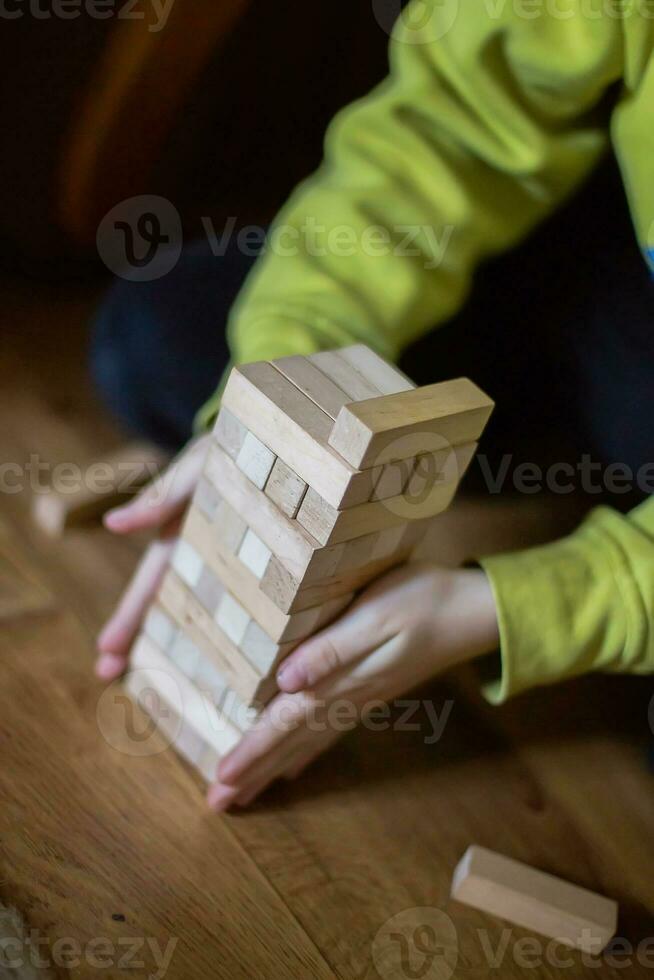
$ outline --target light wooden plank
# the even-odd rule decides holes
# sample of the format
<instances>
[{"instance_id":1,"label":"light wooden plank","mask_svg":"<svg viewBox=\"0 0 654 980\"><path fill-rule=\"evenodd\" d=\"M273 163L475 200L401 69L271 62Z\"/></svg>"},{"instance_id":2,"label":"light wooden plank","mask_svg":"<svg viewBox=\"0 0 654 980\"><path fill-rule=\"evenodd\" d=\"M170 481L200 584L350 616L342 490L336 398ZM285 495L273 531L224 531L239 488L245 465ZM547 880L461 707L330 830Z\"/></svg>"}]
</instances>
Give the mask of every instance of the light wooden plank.
<instances>
[{"instance_id":1,"label":"light wooden plank","mask_svg":"<svg viewBox=\"0 0 654 980\"><path fill-rule=\"evenodd\" d=\"M241 515L226 500L221 499L217 507L213 522L215 536L220 540L227 553L237 554L247 529L247 524ZM209 471L205 468L205 475ZM239 472L234 466L234 471Z\"/></svg>"},{"instance_id":2,"label":"light wooden plank","mask_svg":"<svg viewBox=\"0 0 654 980\"><path fill-rule=\"evenodd\" d=\"M363 344L357 344L340 349L336 352L340 358L346 361L362 375L383 395L388 395L403 391L413 390L416 386L408 377L395 366L389 363L369 347Z\"/></svg>"},{"instance_id":3,"label":"light wooden plank","mask_svg":"<svg viewBox=\"0 0 654 980\"><path fill-rule=\"evenodd\" d=\"M452 884L451 896L458 901L588 953L598 955L616 933L618 903L605 897L481 847L471 845L456 869Z\"/></svg>"},{"instance_id":4,"label":"light wooden plank","mask_svg":"<svg viewBox=\"0 0 654 980\"><path fill-rule=\"evenodd\" d=\"M250 527L248 528L238 553L238 557L243 563L255 576L259 580L263 577L271 557L271 551L261 540Z\"/></svg>"},{"instance_id":5,"label":"light wooden plank","mask_svg":"<svg viewBox=\"0 0 654 980\"><path fill-rule=\"evenodd\" d=\"M214 618L215 622L237 648L240 644L250 619L249 613L230 593L226 592L221 599Z\"/></svg>"},{"instance_id":6,"label":"light wooden plank","mask_svg":"<svg viewBox=\"0 0 654 980\"><path fill-rule=\"evenodd\" d=\"M297 514L308 485L284 463L281 459L277 458L265 488L266 494L288 518L294 519Z\"/></svg>"},{"instance_id":7,"label":"light wooden plank","mask_svg":"<svg viewBox=\"0 0 654 980\"><path fill-rule=\"evenodd\" d=\"M193 506L199 507L208 519L213 520L220 501L219 495L213 486L202 476L199 482L192 500Z\"/></svg>"},{"instance_id":8,"label":"light wooden plank","mask_svg":"<svg viewBox=\"0 0 654 980\"><path fill-rule=\"evenodd\" d=\"M291 614L284 613L271 597L262 591L259 582L250 570L234 555L224 550L220 539L215 536L213 528L197 509L191 508L183 528L183 536L190 541L217 575L225 587L237 596L250 615L275 642L284 643L302 640L312 633L321 616L321 609L312 609ZM332 608L327 603L327 608L322 611L322 615L329 617Z\"/></svg>"},{"instance_id":9,"label":"light wooden plank","mask_svg":"<svg viewBox=\"0 0 654 980\"><path fill-rule=\"evenodd\" d=\"M332 506L340 506L347 492L355 493L350 484L359 480L355 470L327 444L334 421L269 364L264 361L232 369L223 397L223 404L245 424L257 432L258 437L305 482L316 489ZM368 478L363 479L368 493L363 499L368 499L371 489Z\"/></svg>"},{"instance_id":10,"label":"light wooden plank","mask_svg":"<svg viewBox=\"0 0 654 980\"><path fill-rule=\"evenodd\" d=\"M124 681L125 690L146 714L150 714L160 731L168 742L183 759L200 773L207 782L214 780L218 764L222 756L212 745L202 739L192 726L185 724L179 713L163 696L160 691L157 692L160 702L158 711L153 705L152 698L153 686L150 673L147 669L139 668L128 673Z\"/></svg>"},{"instance_id":11,"label":"light wooden plank","mask_svg":"<svg viewBox=\"0 0 654 980\"><path fill-rule=\"evenodd\" d=\"M245 632L240 648L248 659L262 675L268 675L273 672L284 657L293 650L296 644L292 643L279 644L272 640L255 621L251 620Z\"/></svg>"},{"instance_id":12,"label":"light wooden plank","mask_svg":"<svg viewBox=\"0 0 654 980\"><path fill-rule=\"evenodd\" d=\"M448 447L477 441L493 409L493 402L470 380L462 378L345 406L338 415L329 439L329 445L354 468L363 469L388 462L393 459L406 458Z\"/></svg>"},{"instance_id":13,"label":"light wooden plank","mask_svg":"<svg viewBox=\"0 0 654 980\"><path fill-rule=\"evenodd\" d=\"M297 355L278 359L272 362L272 366L280 372L294 385L326 414L334 420L343 406L351 401L351 396L336 384L305 356Z\"/></svg>"},{"instance_id":14,"label":"light wooden plank","mask_svg":"<svg viewBox=\"0 0 654 980\"><path fill-rule=\"evenodd\" d=\"M290 519L284 514L242 474L230 459L217 447L212 447L207 459L205 475L218 490L224 500L237 515L246 515L248 525L273 554L277 556L292 574L298 577L302 575L319 543L297 522Z\"/></svg>"},{"instance_id":15,"label":"light wooden plank","mask_svg":"<svg viewBox=\"0 0 654 980\"><path fill-rule=\"evenodd\" d=\"M219 753L224 754L237 744L241 737L241 732L210 703L194 686L158 649L145 635L141 634L134 646L131 657L131 670L136 671L143 671L151 687L166 701L171 697L171 690L176 691L182 709L180 717L197 732L199 736Z\"/></svg>"},{"instance_id":16,"label":"light wooden plank","mask_svg":"<svg viewBox=\"0 0 654 980\"><path fill-rule=\"evenodd\" d=\"M338 351L322 351L309 356L309 361L321 371L328 378L348 395L352 401L379 397L383 393L363 374L359 372L357 368L341 357Z\"/></svg>"},{"instance_id":17,"label":"light wooden plank","mask_svg":"<svg viewBox=\"0 0 654 980\"><path fill-rule=\"evenodd\" d=\"M173 572L169 571L163 581L158 594L158 601L180 628L184 629L190 638L226 679L230 686L247 706L260 702L265 703L274 692L276 686L259 674L209 615L192 593Z\"/></svg>"},{"instance_id":18,"label":"light wooden plank","mask_svg":"<svg viewBox=\"0 0 654 980\"><path fill-rule=\"evenodd\" d=\"M220 411L215 424L213 432L214 438L224 451L234 460L238 457L248 431L247 427L228 410L224 405Z\"/></svg>"},{"instance_id":19,"label":"light wooden plank","mask_svg":"<svg viewBox=\"0 0 654 980\"><path fill-rule=\"evenodd\" d=\"M276 458L274 453L250 431L246 435L245 439L236 459L236 464L239 468L258 489L263 490L273 467Z\"/></svg>"},{"instance_id":20,"label":"light wooden plank","mask_svg":"<svg viewBox=\"0 0 654 980\"><path fill-rule=\"evenodd\" d=\"M171 564L179 576L190 588L194 589L199 581L203 568L203 564L202 557L192 545L186 540L182 538L177 544L173 552L171 559Z\"/></svg>"},{"instance_id":21,"label":"light wooden plank","mask_svg":"<svg viewBox=\"0 0 654 980\"><path fill-rule=\"evenodd\" d=\"M437 484L418 497L412 498L402 495L382 501L366 503L343 511L337 511L330 507L310 488L298 513L298 522L323 545L344 542L413 520L421 520L443 512L451 503L455 496L458 484L453 483Z\"/></svg>"}]
</instances>

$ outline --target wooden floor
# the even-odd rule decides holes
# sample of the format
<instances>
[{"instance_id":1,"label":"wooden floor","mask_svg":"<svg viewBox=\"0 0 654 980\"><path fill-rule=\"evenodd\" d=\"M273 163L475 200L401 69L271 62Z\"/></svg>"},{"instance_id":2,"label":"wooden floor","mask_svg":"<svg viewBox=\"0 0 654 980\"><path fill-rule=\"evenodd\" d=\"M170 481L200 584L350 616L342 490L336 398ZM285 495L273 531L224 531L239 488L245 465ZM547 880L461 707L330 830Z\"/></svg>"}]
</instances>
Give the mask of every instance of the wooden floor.
<instances>
[{"instance_id":1,"label":"wooden floor","mask_svg":"<svg viewBox=\"0 0 654 980\"><path fill-rule=\"evenodd\" d=\"M200 782L168 750L138 758L112 745L130 705L105 693L92 674L93 638L138 556L138 544L112 541L101 529L73 532L61 544L51 544L29 526L27 492L0 495L0 901L16 905L61 959L63 938L73 939L71 976L202 978L273 980L292 978L467 978L651 976L653 955L627 970L571 956L569 967L557 966L543 943L543 963L516 943L525 933L504 934L505 924L450 902L447 891L454 866L471 841L488 846L620 900L620 935L635 945L654 934L654 777L648 769L648 703L653 690L649 680L597 678L530 695L499 711L481 703L469 674L446 678L418 696L432 699L439 714L451 699L451 714L440 742L425 744L431 729L420 711L421 731L353 732L298 783L276 787L251 811L219 818L206 812ZM117 437L96 406L84 379L84 324L94 299L94 290L5 283L0 286L0 462L25 464L33 453L53 463L79 460L112 447ZM464 554L467 542L482 535L486 547L525 543L552 532L544 505L531 501L517 516L503 504L486 507L463 505L444 521L439 547L445 561ZM101 953L104 970L91 964Z\"/></svg>"}]
</instances>

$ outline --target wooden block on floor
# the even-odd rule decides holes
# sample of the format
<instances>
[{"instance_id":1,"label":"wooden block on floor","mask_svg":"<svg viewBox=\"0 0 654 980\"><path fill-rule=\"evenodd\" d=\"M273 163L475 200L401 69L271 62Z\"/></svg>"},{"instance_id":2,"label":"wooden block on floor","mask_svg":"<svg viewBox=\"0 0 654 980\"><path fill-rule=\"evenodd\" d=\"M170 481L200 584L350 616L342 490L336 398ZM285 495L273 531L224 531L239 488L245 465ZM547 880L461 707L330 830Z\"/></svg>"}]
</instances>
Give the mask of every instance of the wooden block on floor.
<instances>
[{"instance_id":1,"label":"wooden block on floor","mask_svg":"<svg viewBox=\"0 0 654 980\"><path fill-rule=\"evenodd\" d=\"M147 483L155 479L168 462L168 456L149 443L134 442L105 457L86 464L80 469L80 478L77 486L55 487L36 493L32 499L32 516L37 526L48 535L55 537L62 535L67 529L94 521L112 507L127 503L132 496Z\"/></svg>"},{"instance_id":2,"label":"wooden block on floor","mask_svg":"<svg viewBox=\"0 0 654 980\"><path fill-rule=\"evenodd\" d=\"M462 378L345 406L340 412L329 438L329 445L355 469L364 469L396 459L417 456L422 452L434 452L441 448L477 441L493 409L493 402L470 380Z\"/></svg>"},{"instance_id":3,"label":"wooden block on floor","mask_svg":"<svg viewBox=\"0 0 654 980\"><path fill-rule=\"evenodd\" d=\"M276 460L265 488L266 495L271 499L284 514L291 519L295 519L308 485L299 477L278 456Z\"/></svg>"},{"instance_id":4,"label":"wooden block on floor","mask_svg":"<svg viewBox=\"0 0 654 980\"><path fill-rule=\"evenodd\" d=\"M479 846L471 846L466 853L455 871L451 891L452 897L460 902L590 954L598 955L613 937L617 927L617 902Z\"/></svg>"},{"instance_id":5,"label":"wooden block on floor","mask_svg":"<svg viewBox=\"0 0 654 980\"><path fill-rule=\"evenodd\" d=\"M278 359L271 363L273 367L281 373L296 387L334 421L342 407L353 399L339 387L306 357L302 356L291 356Z\"/></svg>"},{"instance_id":6,"label":"wooden block on floor","mask_svg":"<svg viewBox=\"0 0 654 980\"><path fill-rule=\"evenodd\" d=\"M214 438L231 459L236 460L244 442L248 431L245 425L238 419L225 407L221 407L213 432Z\"/></svg>"},{"instance_id":7,"label":"wooden block on floor","mask_svg":"<svg viewBox=\"0 0 654 980\"><path fill-rule=\"evenodd\" d=\"M373 385L381 395L385 395L405 391L413 390L416 386L400 369L389 363L370 348L363 344L358 344L340 349L336 352L340 358L346 361Z\"/></svg>"},{"instance_id":8,"label":"wooden block on floor","mask_svg":"<svg viewBox=\"0 0 654 980\"><path fill-rule=\"evenodd\" d=\"M258 489L263 490L273 467L276 458L274 453L250 431L248 431L235 463L239 468Z\"/></svg>"}]
</instances>

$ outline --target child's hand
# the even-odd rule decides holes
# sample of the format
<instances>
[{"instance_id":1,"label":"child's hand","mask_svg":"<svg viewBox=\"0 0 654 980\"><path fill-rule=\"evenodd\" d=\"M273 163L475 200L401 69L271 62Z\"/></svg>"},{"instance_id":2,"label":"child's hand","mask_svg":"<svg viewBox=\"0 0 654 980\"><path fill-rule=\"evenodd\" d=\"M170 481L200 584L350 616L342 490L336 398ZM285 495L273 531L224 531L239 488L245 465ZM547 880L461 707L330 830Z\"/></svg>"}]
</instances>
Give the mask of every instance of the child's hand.
<instances>
[{"instance_id":1,"label":"child's hand","mask_svg":"<svg viewBox=\"0 0 654 980\"><path fill-rule=\"evenodd\" d=\"M180 524L200 477L208 447L209 435L192 441L173 462L168 469L129 503L106 514L104 523L107 528L117 534L127 534L147 529L157 529L159 538L149 546L116 609L98 637L99 656L96 665L96 672L102 679L113 680L126 670L129 651L147 607L153 598L164 574L177 537Z\"/></svg>"},{"instance_id":2,"label":"child's hand","mask_svg":"<svg viewBox=\"0 0 654 980\"><path fill-rule=\"evenodd\" d=\"M294 778L309 762L337 739L339 733L325 721L336 702L349 706L352 715L360 715L399 696L444 669L497 648L499 637L494 597L483 570L445 570L432 565L413 564L390 572L367 589L339 620L297 648L283 663L277 678L282 692L271 702L253 728L219 766L218 782L209 789L208 802L215 810L226 810L231 804L246 805L277 777Z\"/></svg>"}]
</instances>

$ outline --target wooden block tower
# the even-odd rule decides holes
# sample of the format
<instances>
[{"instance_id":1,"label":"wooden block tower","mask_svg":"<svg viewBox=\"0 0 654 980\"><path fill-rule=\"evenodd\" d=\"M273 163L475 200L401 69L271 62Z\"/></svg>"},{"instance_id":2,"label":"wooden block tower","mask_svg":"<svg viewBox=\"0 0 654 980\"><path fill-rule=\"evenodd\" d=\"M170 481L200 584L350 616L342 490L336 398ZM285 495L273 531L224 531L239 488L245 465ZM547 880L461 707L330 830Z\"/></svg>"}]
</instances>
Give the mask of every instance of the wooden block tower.
<instances>
[{"instance_id":1,"label":"wooden block tower","mask_svg":"<svg viewBox=\"0 0 654 980\"><path fill-rule=\"evenodd\" d=\"M220 756L233 747L276 691L275 673L282 659L299 643L335 618L366 583L407 558L433 518L450 504L492 410L492 401L470 381L463 378L417 389L404 375L362 344L338 350L251 364L232 369L205 465L170 566L133 649L128 690L149 711L181 754L211 781Z\"/></svg>"}]
</instances>

